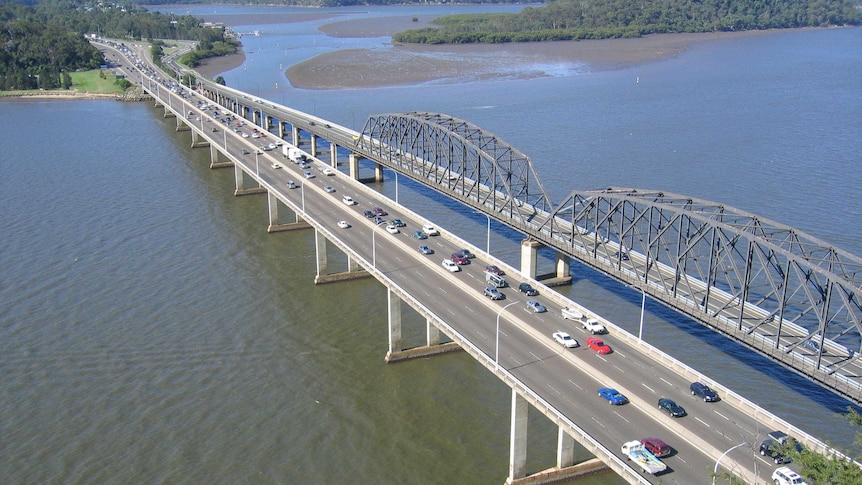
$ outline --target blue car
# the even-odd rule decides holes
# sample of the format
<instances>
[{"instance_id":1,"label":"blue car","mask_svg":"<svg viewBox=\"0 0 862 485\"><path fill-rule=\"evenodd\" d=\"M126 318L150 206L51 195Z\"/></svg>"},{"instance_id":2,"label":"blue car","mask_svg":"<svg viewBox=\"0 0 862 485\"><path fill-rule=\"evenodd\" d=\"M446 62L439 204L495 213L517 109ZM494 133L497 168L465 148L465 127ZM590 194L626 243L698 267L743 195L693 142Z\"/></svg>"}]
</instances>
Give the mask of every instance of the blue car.
<instances>
[{"instance_id":1,"label":"blue car","mask_svg":"<svg viewBox=\"0 0 862 485\"><path fill-rule=\"evenodd\" d=\"M598 388L598 395L603 398L607 400L610 404L615 405L620 405L624 404L628 402L627 398L616 390L611 388Z\"/></svg>"}]
</instances>

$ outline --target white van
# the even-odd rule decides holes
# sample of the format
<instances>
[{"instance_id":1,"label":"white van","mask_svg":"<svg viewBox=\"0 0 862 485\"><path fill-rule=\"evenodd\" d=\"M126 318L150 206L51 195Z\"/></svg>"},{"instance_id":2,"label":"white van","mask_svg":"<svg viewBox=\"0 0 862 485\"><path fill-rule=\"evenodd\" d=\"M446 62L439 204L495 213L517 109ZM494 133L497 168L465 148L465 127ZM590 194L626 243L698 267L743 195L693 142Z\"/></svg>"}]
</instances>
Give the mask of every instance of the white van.
<instances>
[{"instance_id":1,"label":"white van","mask_svg":"<svg viewBox=\"0 0 862 485\"><path fill-rule=\"evenodd\" d=\"M427 223L423 225L422 229L426 234L430 236L439 235L439 233L435 226L429 223Z\"/></svg>"},{"instance_id":2,"label":"white van","mask_svg":"<svg viewBox=\"0 0 862 485\"><path fill-rule=\"evenodd\" d=\"M503 288L508 286L507 281L501 276L490 272L486 272L486 281L490 284L497 288Z\"/></svg>"}]
</instances>

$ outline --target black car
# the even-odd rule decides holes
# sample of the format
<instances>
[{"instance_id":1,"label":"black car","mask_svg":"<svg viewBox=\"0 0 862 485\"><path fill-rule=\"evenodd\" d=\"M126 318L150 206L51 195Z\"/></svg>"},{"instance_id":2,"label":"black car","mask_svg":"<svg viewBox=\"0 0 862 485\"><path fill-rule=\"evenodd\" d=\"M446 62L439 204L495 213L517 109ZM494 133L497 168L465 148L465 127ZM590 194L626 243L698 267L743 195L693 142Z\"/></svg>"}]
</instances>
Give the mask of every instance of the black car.
<instances>
[{"instance_id":1,"label":"black car","mask_svg":"<svg viewBox=\"0 0 862 485\"><path fill-rule=\"evenodd\" d=\"M700 398L705 402L714 402L719 400L717 393L705 384L698 382L693 382L690 386L691 394Z\"/></svg>"},{"instance_id":2,"label":"black car","mask_svg":"<svg viewBox=\"0 0 862 485\"><path fill-rule=\"evenodd\" d=\"M675 417L682 417L686 415L686 412L684 408L676 403L672 400L667 398L663 398L658 400L658 408L667 412L670 416Z\"/></svg>"},{"instance_id":3,"label":"black car","mask_svg":"<svg viewBox=\"0 0 862 485\"><path fill-rule=\"evenodd\" d=\"M458 252L462 254L465 258L471 259L475 258L475 255L467 249L460 249Z\"/></svg>"},{"instance_id":4,"label":"black car","mask_svg":"<svg viewBox=\"0 0 862 485\"><path fill-rule=\"evenodd\" d=\"M375 216L373 212L369 210L365 210L363 213L363 215L367 218L372 218Z\"/></svg>"},{"instance_id":5,"label":"black car","mask_svg":"<svg viewBox=\"0 0 862 485\"><path fill-rule=\"evenodd\" d=\"M538 291L533 288L529 283L521 283L518 287L519 292L523 293L527 296L534 296L538 295Z\"/></svg>"},{"instance_id":6,"label":"black car","mask_svg":"<svg viewBox=\"0 0 862 485\"><path fill-rule=\"evenodd\" d=\"M778 442L772 439L767 439L761 443L759 451L762 456L768 457L776 464L789 463L791 460L782 453L779 450L781 446Z\"/></svg>"}]
</instances>

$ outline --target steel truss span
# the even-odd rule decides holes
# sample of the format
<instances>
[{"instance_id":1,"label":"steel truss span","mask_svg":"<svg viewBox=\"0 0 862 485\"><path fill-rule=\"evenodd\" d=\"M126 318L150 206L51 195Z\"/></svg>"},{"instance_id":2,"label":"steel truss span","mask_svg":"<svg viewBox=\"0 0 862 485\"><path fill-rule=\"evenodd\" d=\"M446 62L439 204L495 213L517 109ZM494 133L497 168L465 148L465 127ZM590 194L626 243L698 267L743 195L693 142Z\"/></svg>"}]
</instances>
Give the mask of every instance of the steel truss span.
<instances>
[{"instance_id":1,"label":"steel truss span","mask_svg":"<svg viewBox=\"0 0 862 485\"><path fill-rule=\"evenodd\" d=\"M550 210L551 205L528 157L497 137L466 121L438 113L411 112L405 113L376 115L368 118L361 137L356 141L357 149L370 155L377 163L381 162L471 206L499 214L501 218L527 218L539 211Z\"/></svg>"},{"instance_id":2,"label":"steel truss span","mask_svg":"<svg viewBox=\"0 0 862 485\"><path fill-rule=\"evenodd\" d=\"M677 309L860 402L859 361L862 309L857 295L861 286L862 259L795 229L728 206L671 193L636 189L611 188L602 190L572 192L554 209L540 230L558 244L563 241L572 254L624 282L637 287Z\"/></svg>"},{"instance_id":3,"label":"steel truss span","mask_svg":"<svg viewBox=\"0 0 862 485\"><path fill-rule=\"evenodd\" d=\"M528 157L495 136L468 122L444 114L413 112L369 116L361 135L355 138L355 149L366 156L485 213L536 240L643 291L667 305L752 348L859 403L862 402L862 363L859 359L862 341L862 306L857 295L862 287L862 259L795 229L725 205L666 192L621 188L571 192L561 203L552 205Z\"/></svg>"}]
</instances>

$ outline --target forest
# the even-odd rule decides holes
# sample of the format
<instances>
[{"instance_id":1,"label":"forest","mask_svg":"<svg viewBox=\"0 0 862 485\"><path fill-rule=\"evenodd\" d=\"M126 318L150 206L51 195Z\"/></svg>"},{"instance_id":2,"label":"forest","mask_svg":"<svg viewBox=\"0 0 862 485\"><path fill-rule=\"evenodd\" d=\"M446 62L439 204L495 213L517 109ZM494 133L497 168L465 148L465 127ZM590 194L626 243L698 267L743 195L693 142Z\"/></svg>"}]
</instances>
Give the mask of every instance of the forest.
<instances>
[{"instance_id":1,"label":"forest","mask_svg":"<svg viewBox=\"0 0 862 485\"><path fill-rule=\"evenodd\" d=\"M518 13L455 15L440 17L434 21L436 27L404 31L393 35L393 41L407 43L490 43L637 37L648 34L663 33L729 31L858 25L860 21L860 11L848 0L557 0L540 7L528 7Z\"/></svg>"},{"instance_id":2,"label":"forest","mask_svg":"<svg viewBox=\"0 0 862 485\"><path fill-rule=\"evenodd\" d=\"M0 67L0 90L53 89L66 86L69 72L98 68L104 62L101 53L87 42L83 35L91 33L110 38L136 40L163 39L178 39L197 40L202 48L192 58L196 59L235 52L238 43L225 37L223 28L203 28L199 19L189 16L174 16L148 12L143 8L130 5L106 4L95 1L69 0L47 0L30 5L11 3L0 3Z\"/></svg>"}]
</instances>

